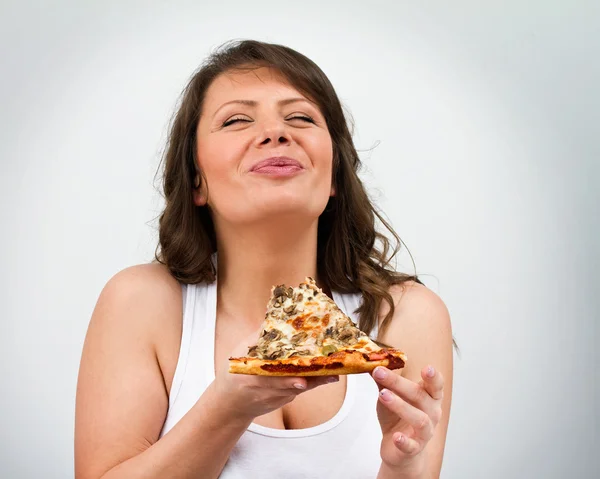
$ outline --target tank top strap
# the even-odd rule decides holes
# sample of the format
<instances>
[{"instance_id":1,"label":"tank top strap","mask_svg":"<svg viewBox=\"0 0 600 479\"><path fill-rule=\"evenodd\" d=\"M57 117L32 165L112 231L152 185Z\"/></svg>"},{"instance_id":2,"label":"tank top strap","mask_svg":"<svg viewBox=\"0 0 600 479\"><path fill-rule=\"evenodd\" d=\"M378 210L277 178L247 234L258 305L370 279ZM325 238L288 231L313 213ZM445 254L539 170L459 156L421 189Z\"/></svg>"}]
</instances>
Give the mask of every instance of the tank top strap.
<instances>
[{"instance_id":1,"label":"tank top strap","mask_svg":"<svg viewBox=\"0 0 600 479\"><path fill-rule=\"evenodd\" d=\"M182 294L182 331L179 355L178 360L178 366L175 371L169 396L169 403L174 404L179 394L185 373L185 367L179 367L186 364L189 355L192 337L192 333L195 317L194 312L195 308L196 292L195 290L197 285L192 285L181 284Z\"/></svg>"},{"instance_id":2,"label":"tank top strap","mask_svg":"<svg viewBox=\"0 0 600 479\"><path fill-rule=\"evenodd\" d=\"M214 378L214 344L216 297L216 284L197 283L197 284L182 285L182 295L183 307L181 340L178 359L169 395L169 410L161 434L161 438L190 409L201 394Z\"/></svg>"}]
</instances>

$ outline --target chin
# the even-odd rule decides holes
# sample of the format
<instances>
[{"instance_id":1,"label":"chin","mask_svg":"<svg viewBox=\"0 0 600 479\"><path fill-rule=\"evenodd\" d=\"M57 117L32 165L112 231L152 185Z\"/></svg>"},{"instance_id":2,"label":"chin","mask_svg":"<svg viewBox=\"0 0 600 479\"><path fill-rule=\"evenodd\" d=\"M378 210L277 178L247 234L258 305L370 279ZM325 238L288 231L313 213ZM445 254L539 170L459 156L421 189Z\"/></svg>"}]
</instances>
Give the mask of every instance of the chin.
<instances>
[{"instance_id":1,"label":"chin","mask_svg":"<svg viewBox=\"0 0 600 479\"><path fill-rule=\"evenodd\" d=\"M294 221L305 220L308 224L317 221L324 210L328 201L328 196L322 199L303 195L300 197L295 197L291 195L280 195L279 197L273 198L256 198L239 209L236 215L241 222L264 223L276 222L281 223L289 219L293 219Z\"/></svg>"}]
</instances>

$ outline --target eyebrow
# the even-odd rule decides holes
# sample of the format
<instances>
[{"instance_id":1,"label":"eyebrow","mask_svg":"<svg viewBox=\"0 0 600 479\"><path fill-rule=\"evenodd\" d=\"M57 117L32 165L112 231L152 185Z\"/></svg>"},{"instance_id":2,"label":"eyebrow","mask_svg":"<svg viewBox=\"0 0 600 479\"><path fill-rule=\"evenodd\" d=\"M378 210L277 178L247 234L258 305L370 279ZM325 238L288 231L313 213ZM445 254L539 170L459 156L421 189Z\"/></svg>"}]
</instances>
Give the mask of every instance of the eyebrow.
<instances>
[{"instance_id":1,"label":"eyebrow","mask_svg":"<svg viewBox=\"0 0 600 479\"><path fill-rule=\"evenodd\" d=\"M240 104L248 106L257 106L259 102L252 100L239 99L235 100L229 101L221 105L214 113L213 119L221 109L228 105L233 104ZM301 102L306 102L312 104L314 103L303 97L292 97L294 98L289 98L278 101L279 106L284 106L292 103Z\"/></svg>"}]
</instances>

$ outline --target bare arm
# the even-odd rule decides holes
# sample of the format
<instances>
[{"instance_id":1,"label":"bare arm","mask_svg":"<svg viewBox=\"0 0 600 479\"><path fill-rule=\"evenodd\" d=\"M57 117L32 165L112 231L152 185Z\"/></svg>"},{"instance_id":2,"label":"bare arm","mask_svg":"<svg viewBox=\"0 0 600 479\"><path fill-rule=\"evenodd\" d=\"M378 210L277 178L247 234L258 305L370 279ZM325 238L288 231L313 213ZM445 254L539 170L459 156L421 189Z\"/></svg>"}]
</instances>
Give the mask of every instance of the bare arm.
<instances>
[{"instance_id":1,"label":"bare arm","mask_svg":"<svg viewBox=\"0 0 600 479\"><path fill-rule=\"evenodd\" d=\"M75 466L77 479L157 477L188 478L202 467L204 477L217 477L227 459L229 452L249 423L245 421L230 421L225 412L214 407L213 392L210 388L187 415L163 439L157 441L168 410L168 394L158 355L156 340L160 335L166 336L181 335L181 288L159 265L132 267L116 275L105 287L99 299L91 320L82 355L77 394L75 444Z\"/></svg>"},{"instance_id":2,"label":"bare arm","mask_svg":"<svg viewBox=\"0 0 600 479\"><path fill-rule=\"evenodd\" d=\"M449 420L452 391L453 365L453 351L450 318L446 307L441 299L434 293L422 285L411 283L401 288L396 286L392 293L397 306L391 324L381 341L401 349L406 352L408 359L407 365L401 372L401 378L394 379L394 375L379 383L381 387L394 388L404 396L404 403L428 411L423 405L434 403L428 395L432 394L435 398L439 394L441 399L432 411L437 411L435 429L424 450L420 455L423 460L418 462L424 467L417 467L418 473L402 475L398 470L389 469L384 462L379 475L380 479L405 477L436 478L440 475ZM434 377L428 378L427 372L430 365L434 367ZM398 402L401 412L403 406Z\"/></svg>"},{"instance_id":3,"label":"bare arm","mask_svg":"<svg viewBox=\"0 0 600 479\"><path fill-rule=\"evenodd\" d=\"M141 453L110 469L101 479L142 478L199 478L217 478L221 472L233 447L252 420L232 420L230 415L215 407L218 402L212 385L189 412L162 438Z\"/></svg>"},{"instance_id":4,"label":"bare arm","mask_svg":"<svg viewBox=\"0 0 600 479\"><path fill-rule=\"evenodd\" d=\"M159 437L168 409L168 392L172 376L166 356L177 355L181 330L181 288L165 269L157 265L145 265L128 269L115 276L103 290L92 317L83 349L77 392L75 430L75 479L165 478L176 479L204 477L208 479L218 477L238 439L254 418L283 406L302 392L325 383L321 379L248 377L226 374L214 381L185 416L163 437ZM304 389L293 387L300 382Z\"/></svg>"}]
</instances>

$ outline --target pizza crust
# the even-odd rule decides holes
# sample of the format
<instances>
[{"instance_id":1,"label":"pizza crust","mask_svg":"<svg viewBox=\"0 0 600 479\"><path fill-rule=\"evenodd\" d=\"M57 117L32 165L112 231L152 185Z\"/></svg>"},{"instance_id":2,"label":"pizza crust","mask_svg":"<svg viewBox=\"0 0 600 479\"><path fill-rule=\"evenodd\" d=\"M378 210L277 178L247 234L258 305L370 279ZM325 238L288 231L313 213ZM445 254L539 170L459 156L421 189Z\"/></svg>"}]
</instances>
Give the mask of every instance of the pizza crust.
<instances>
[{"instance_id":1,"label":"pizza crust","mask_svg":"<svg viewBox=\"0 0 600 479\"><path fill-rule=\"evenodd\" d=\"M328 356L302 357L297 357L275 360L265 360L257 358L229 358L229 372L235 374L242 374L268 376L323 376L356 374L370 372L380 365L392 369L398 369L403 368L407 357L400 351L390 349L377 351L377 357L385 356L379 359L369 359L368 354L357 351L348 350L337 352Z\"/></svg>"}]
</instances>

